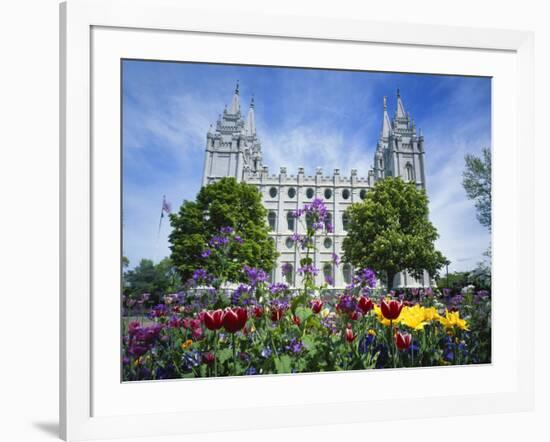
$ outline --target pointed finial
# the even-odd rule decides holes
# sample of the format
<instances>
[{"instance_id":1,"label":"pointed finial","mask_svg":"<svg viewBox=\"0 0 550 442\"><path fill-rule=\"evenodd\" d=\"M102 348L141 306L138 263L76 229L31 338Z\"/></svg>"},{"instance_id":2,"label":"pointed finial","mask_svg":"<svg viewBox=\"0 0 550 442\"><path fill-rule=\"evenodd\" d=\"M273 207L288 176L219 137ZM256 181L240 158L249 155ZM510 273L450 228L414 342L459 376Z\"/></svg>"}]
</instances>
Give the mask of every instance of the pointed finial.
<instances>
[{"instance_id":1,"label":"pointed finial","mask_svg":"<svg viewBox=\"0 0 550 442\"><path fill-rule=\"evenodd\" d=\"M397 88L397 97L400 97L400 90L401 89Z\"/></svg>"},{"instance_id":2,"label":"pointed finial","mask_svg":"<svg viewBox=\"0 0 550 442\"><path fill-rule=\"evenodd\" d=\"M239 92L239 80L237 80L235 91L235 95L236 93L238 96Z\"/></svg>"},{"instance_id":3,"label":"pointed finial","mask_svg":"<svg viewBox=\"0 0 550 442\"><path fill-rule=\"evenodd\" d=\"M252 95L250 105L251 108L254 108L254 95Z\"/></svg>"},{"instance_id":4,"label":"pointed finial","mask_svg":"<svg viewBox=\"0 0 550 442\"><path fill-rule=\"evenodd\" d=\"M387 109L387 97L385 96L383 97L383 101L384 111L388 110Z\"/></svg>"}]
</instances>

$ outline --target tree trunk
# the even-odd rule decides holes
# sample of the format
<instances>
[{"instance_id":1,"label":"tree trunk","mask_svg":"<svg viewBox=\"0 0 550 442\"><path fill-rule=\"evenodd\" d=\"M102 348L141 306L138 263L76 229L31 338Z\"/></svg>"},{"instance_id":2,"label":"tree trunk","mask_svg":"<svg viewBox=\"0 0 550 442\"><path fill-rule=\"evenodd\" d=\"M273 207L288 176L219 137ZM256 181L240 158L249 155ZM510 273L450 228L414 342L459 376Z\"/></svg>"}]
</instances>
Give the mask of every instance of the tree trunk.
<instances>
[{"instance_id":1,"label":"tree trunk","mask_svg":"<svg viewBox=\"0 0 550 442\"><path fill-rule=\"evenodd\" d=\"M393 270L388 270L386 271L387 279L387 290L389 291L393 289L393 286L394 278L397 273L397 271Z\"/></svg>"}]
</instances>

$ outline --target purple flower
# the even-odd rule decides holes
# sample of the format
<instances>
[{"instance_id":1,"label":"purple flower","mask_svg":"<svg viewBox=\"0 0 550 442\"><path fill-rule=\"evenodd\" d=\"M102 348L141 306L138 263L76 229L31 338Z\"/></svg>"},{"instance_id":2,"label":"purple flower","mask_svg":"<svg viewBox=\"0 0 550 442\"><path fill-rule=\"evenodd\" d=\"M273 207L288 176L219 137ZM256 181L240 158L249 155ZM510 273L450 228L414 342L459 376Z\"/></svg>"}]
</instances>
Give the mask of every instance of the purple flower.
<instances>
[{"instance_id":1,"label":"purple flower","mask_svg":"<svg viewBox=\"0 0 550 442\"><path fill-rule=\"evenodd\" d=\"M211 255L212 251L209 249L204 249L206 250L202 251L201 256L203 258L207 258Z\"/></svg>"},{"instance_id":2,"label":"purple flower","mask_svg":"<svg viewBox=\"0 0 550 442\"><path fill-rule=\"evenodd\" d=\"M234 291L231 296L231 301L233 305L238 305L245 304L249 303L248 295L249 295L251 291L251 287L247 286L243 284L240 284ZM242 298L247 298L245 299Z\"/></svg>"},{"instance_id":3,"label":"purple flower","mask_svg":"<svg viewBox=\"0 0 550 442\"><path fill-rule=\"evenodd\" d=\"M299 353L303 350L303 345L301 341L297 340L296 338L292 338L289 342L285 349L295 354Z\"/></svg>"},{"instance_id":4,"label":"purple flower","mask_svg":"<svg viewBox=\"0 0 550 442\"><path fill-rule=\"evenodd\" d=\"M352 313L357 310L357 300L352 296L348 294L344 294L339 297L336 307L338 310L347 313Z\"/></svg>"},{"instance_id":5,"label":"purple flower","mask_svg":"<svg viewBox=\"0 0 550 442\"><path fill-rule=\"evenodd\" d=\"M310 275L315 276L318 274L319 270L312 265L310 264L308 264L298 269L298 272L303 275Z\"/></svg>"},{"instance_id":6,"label":"purple flower","mask_svg":"<svg viewBox=\"0 0 550 442\"><path fill-rule=\"evenodd\" d=\"M354 283L362 287L375 288L376 286L376 275L374 271L368 268L364 268L356 272L356 275L354 279Z\"/></svg>"},{"instance_id":7,"label":"purple flower","mask_svg":"<svg viewBox=\"0 0 550 442\"><path fill-rule=\"evenodd\" d=\"M234 230L232 227L228 226L225 226L220 228L220 232L225 235L229 235L233 234Z\"/></svg>"},{"instance_id":8,"label":"purple flower","mask_svg":"<svg viewBox=\"0 0 550 442\"><path fill-rule=\"evenodd\" d=\"M205 269L199 268L200 269L196 269L193 274L193 280L196 282L207 281L208 278L208 274L206 270Z\"/></svg>"},{"instance_id":9,"label":"purple flower","mask_svg":"<svg viewBox=\"0 0 550 442\"><path fill-rule=\"evenodd\" d=\"M283 293L288 290L288 285L284 283L273 283L275 284L270 284L268 288L271 294L276 295Z\"/></svg>"},{"instance_id":10,"label":"purple flower","mask_svg":"<svg viewBox=\"0 0 550 442\"><path fill-rule=\"evenodd\" d=\"M267 359L268 358L272 355L272 351L269 347L265 347L267 348L262 349L261 354L262 357Z\"/></svg>"},{"instance_id":11,"label":"purple flower","mask_svg":"<svg viewBox=\"0 0 550 442\"><path fill-rule=\"evenodd\" d=\"M325 279L325 282L329 285L333 286L334 284L334 280L330 275L326 275L324 279Z\"/></svg>"},{"instance_id":12,"label":"purple flower","mask_svg":"<svg viewBox=\"0 0 550 442\"><path fill-rule=\"evenodd\" d=\"M218 235L216 235L211 238L209 243L213 248L218 249L228 244L229 240L227 237Z\"/></svg>"},{"instance_id":13,"label":"purple flower","mask_svg":"<svg viewBox=\"0 0 550 442\"><path fill-rule=\"evenodd\" d=\"M168 309L166 305L162 304L158 304L152 308L149 314L150 319L151 318L157 318L162 317L167 315L168 311Z\"/></svg>"},{"instance_id":14,"label":"purple flower","mask_svg":"<svg viewBox=\"0 0 550 442\"><path fill-rule=\"evenodd\" d=\"M233 238L234 241L239 244L243 244L243 240L240 236L236 235Z\"/></svg>"},{"instance_id":15,"label":"purple flower","mask_svg":"<svg viewBox=\"0 0 550 442\"><path fill-rule=\"evenodd\" d=\"M332 253L332 261L337 267L340 264L341 260L341 258L336 253Z\"/></svg>"},{"instance_id":16,"label":"purple flower","mask_svg":"<svg viewBox=\"0 0 550 442\"><path fill-rule=\"evenodd\" d=\"M253 267L244 266L243 271L247 278L250 285L254 286L261 282L265 282L267 279L267 275L265 271L261 269Z\"/></svg>"},{"instance_id":17,"label":"purple flower","mask_svg":"<svg viewBox=\"0 0 550 442\"><path fill-rule=\"evenodd\" d=\"M332 224L329 222L325 222L325 228L328 234L329 233L333 233L334 229Z\"/></svg>"}]
</instances>

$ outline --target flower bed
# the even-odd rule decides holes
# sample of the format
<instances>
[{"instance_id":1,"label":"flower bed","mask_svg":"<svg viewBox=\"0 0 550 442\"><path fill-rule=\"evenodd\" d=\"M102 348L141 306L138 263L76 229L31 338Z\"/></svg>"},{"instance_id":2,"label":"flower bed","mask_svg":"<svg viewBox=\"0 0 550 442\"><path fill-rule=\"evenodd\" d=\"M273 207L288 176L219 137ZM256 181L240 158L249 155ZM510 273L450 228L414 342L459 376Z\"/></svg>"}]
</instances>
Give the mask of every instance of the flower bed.
<instances>
[{"instance_id":1,"label":"flower bed","mask_svg":"<svg viewBox=\"0 0 550 442\"><path fill-rule=\"evenodd\" d=\"M284 283L271 284L262 269L243 266L243 282L236 286L225 279L223 271L226 248L241 241L231 227L222 227L200 254L205 259L215 259L219 264L219 274L211 275L201 268L196 270L187 288L183 292L165 296L164 302L150 309L146 320L123 321L123 379L127 381L157 379L311 372L485 363L490 362L490 293L469 288L460 294L423 289L386 293L376 288L376 275L371 269L361 269L356 273L352 283L341 293L324 296L328 283L316 287L314 280L318 272L311 258L314 251L314 236L333 231L322 200L316 200L293 214L298 218L305 217L307 234L295 236L296 245L302 252L300 272L304 289L292 290ZM334 261L337 266L341 258L334 256Z\"/></svg>"}]
</instances>

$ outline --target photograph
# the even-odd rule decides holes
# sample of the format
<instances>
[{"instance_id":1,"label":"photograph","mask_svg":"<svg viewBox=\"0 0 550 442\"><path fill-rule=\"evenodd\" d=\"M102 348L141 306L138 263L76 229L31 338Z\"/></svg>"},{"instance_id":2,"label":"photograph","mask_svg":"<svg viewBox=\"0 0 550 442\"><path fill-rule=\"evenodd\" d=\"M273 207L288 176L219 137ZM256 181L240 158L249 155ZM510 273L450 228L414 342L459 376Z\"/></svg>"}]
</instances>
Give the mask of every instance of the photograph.
<instances>
[{"instance_id":1,"label":"photograph","mask_svg":"<svg viewBox=\"0 0 550 442\"><path fill-rule=\"evenodd\" d=\"M215 377L312 373L377 369L401 369L491 364L491 225L492 77L313 68L306 66L266 66L137 59L121 59L121 218L120 271L121 341L120 364L122 382Z\"/></svg>"}]
</instances>

